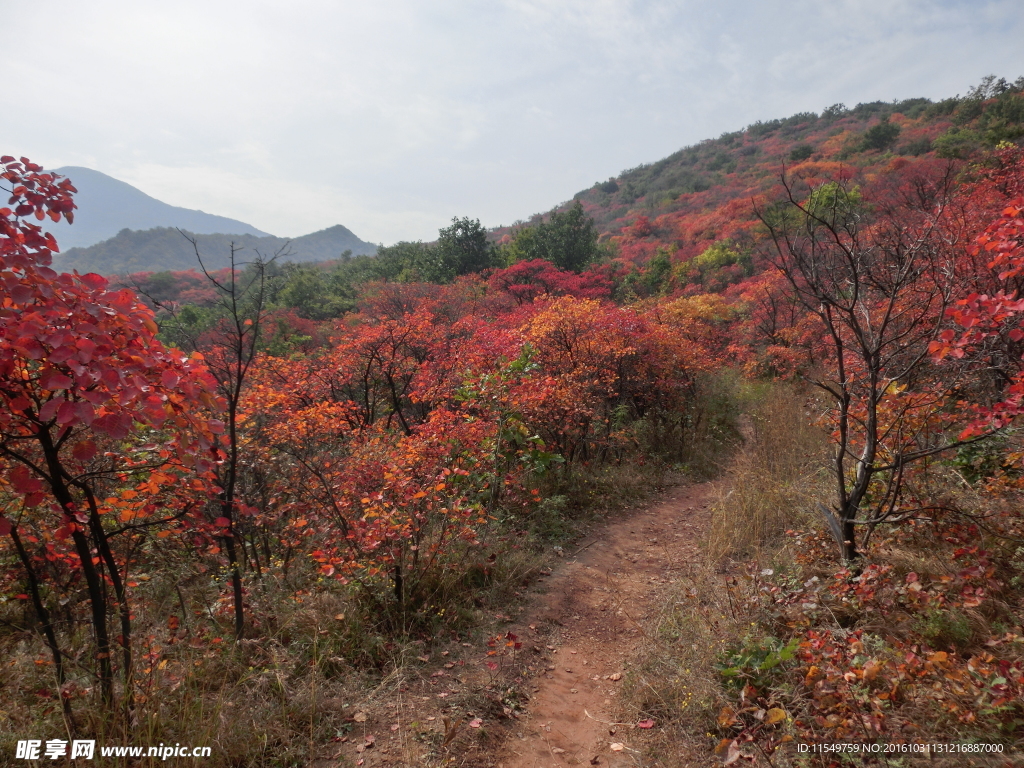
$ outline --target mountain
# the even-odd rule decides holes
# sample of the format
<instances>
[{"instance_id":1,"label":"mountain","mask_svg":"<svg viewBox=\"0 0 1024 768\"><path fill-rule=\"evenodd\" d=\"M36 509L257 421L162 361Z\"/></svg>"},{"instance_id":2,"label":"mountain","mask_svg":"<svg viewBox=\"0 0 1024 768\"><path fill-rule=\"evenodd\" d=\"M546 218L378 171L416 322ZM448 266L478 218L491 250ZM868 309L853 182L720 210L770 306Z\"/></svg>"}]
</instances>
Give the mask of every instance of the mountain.
<instances>
[{"instance_id":1,"label":"mountain","mask_svg":"<svg viewBox=\"0 0 1024 768\"><path fill-rule=\"evenodd\" d=\"M198 264L192 242L176 228L159 227L142 231L123 229L111 238L86 248L71 248L54 257L54 268L64 271L94 272L107 275L147 272L178 271L196 268ZM353 255L374 254L377 246L361 240L343 225L336 226L289 240L269 235L257 236L250 234L197 234L182 228L190 236L194 238L207 268L218 269L229 265L231 244L236 245L236 262L250 261L257 252L267 259L280 252L280 261L315 262L339 258L347 250Z\"/></svg>"},{"instance_id":2,"label":"mountain","mask_svg":"<svg viewBox=\"0 0 1024 768\"><path fill-rule=\"evenodd\" d=\"M77 205L74 224L70 225L62 221L51 229L62 248L87 247L112 237L124 229L146 230L156 227L176 227L203 234L221 233L263 236L267 234L243 222L198 211L170 205L154 198L134 187L100 172L84 167L68 166L52 170L69 178L78 190L75 200Z\"/></svg>"},{"instance_id":3,"label":"mountain","mask_svg":"<svg viewBox=\"0 0 1024 768\"><path fill-rule=\"evenodd\" d=\"M1011 83L988 76L965 95L934 101L924 98L863 103L850 108L838 103L818 113L799 113L786 118L762 121L679 150L668 157L632 168L580 192L548 213L534 215L527 224L534 224L578 202L594 221L619 276L634 273L637 290L719 290L736 278L757 226L752 201L773 195L783 172L822 179L846 177L863 181L910 164L972 161L1000 144L1024 141L1024 77ZM514 237L521 226L494 229L490 238ZM647 274L649 263L664 275Z\"/></svg>"}]
</instances>

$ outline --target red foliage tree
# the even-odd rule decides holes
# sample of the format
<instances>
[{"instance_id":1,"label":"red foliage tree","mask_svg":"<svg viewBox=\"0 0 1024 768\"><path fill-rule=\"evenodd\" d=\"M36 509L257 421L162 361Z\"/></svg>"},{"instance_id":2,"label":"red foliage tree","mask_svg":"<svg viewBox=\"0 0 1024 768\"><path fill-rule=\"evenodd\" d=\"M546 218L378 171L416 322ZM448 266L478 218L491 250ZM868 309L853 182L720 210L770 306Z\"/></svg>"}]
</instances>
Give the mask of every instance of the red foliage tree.
<instances>
[{"instance_id":1,"label":"red foliage tree","mask_svg":"<svg viewBox=\"0 0 1024 768\"><path fill-rule=\"evenodd\" d=\"M843 181L811 184L798 191L792 180L784 179L784 201L780 208L759 212L771 235L776 255L775 264L789 284L803 310L816 318L821 332L817 358L824 368L811 379L833 401L835 502L832 511L820 506L847 560L859 557L856 526L864 526L866 537L880 523L893 523L915 514L914 508L901 508L909 470L917 461L958 446L959 440L946 437L951 415L947 407L950 395L964 379L949 370L936 375L928 359L929 345L939 337L946 321L946 312L965 285L974 282L973 266L962 259L969 222L962 199L955 194L954 169L922 166L880 180L865 193Z\"/></svg>"},{"instance_id":2,"label":"red foliage tree","mask_svg":"<svg viewBox=\"0 0 1024 768\"><path fill-rule=\"evenodd\" d=\"M605 276L593 271L578 273L560 269L550 262L541 258L517 263L508 268L495 271L488 282L491 288L509 295L520 305L529 303L538 297L544 295L597 299L606 298L611 295L611 282Z\"/></svg>"},{"instance_id":3,"label":"red foliage tree","mask_svg":"<svg viewBox=\"0 0 1024 768\"><path fill-rule=\"evenodd\" d=\"M11 510L0 518L0 532L11 539L26 574L35 608L61 676L61 654L39 586L41 574L24 544L42 544L44 561L60 561L85 580L96 644L97 675L104 701L113 702L112 643L106 616L112 605L119 615L126 701L130 702L132 673L131 616L125 573L127 561L118 554L117 539L143 536L146 530L182 521L191 512L187 503L160 514L154 502L165 488L175 488L181 475L205 478L216 455L218 423L196 413L197 404L215 408L212 385L203 368L177 350L165 348L157 339L153 315L129 290L110 290L107 281L98 275L58 274L48 266L57 247L53 237L23 217L72 219L74 187L26 160L4 157L2 178L9 182L12 208L0 208L0 279L4 288L0 310L0 465ZM140 482L149 490L144 500L131 488ZM167 505L176 495L169 491L163 500Z\"/></svg>"}]
</instances>

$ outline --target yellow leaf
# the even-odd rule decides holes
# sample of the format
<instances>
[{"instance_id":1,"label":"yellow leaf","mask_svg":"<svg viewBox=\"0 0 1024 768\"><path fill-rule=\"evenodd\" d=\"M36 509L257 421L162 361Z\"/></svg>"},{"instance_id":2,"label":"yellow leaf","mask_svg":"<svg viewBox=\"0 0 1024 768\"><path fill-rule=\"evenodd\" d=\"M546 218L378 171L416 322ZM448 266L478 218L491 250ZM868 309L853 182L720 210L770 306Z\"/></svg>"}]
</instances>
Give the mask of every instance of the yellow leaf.
<instances>
[{"instance_id":1,"label":"yellow leaf","mask_svg":"<svg viewBox=\"0 0 1024 768\"><path fill-rule=\"evenodd\" d=\"M869 682L875 679L884 665L875 661L872 661L865 665L863 672L863 679Z\"/></svg>"},{"instance_id":2,"label":"yellow leaf","mask_svg":"<svg viewBox=\"0 0 1024 768\"><path fill-rule=\"evenodd\" d=\"M785 710L776 707L768 710L765 722L768 726L785 720L786 716Z\"/></svg>"},{"instance_id":3,"label":"yellow leaf","mask_svg":"<svg viewBox=\"0 0 1024 768\"><path fill-rule=\"evenodd\" d=\"M821 676L819 668L815 665L813 665L809 668L805 678L805 685L810 686L814 684Z\"/></svg>"}]
</instances>

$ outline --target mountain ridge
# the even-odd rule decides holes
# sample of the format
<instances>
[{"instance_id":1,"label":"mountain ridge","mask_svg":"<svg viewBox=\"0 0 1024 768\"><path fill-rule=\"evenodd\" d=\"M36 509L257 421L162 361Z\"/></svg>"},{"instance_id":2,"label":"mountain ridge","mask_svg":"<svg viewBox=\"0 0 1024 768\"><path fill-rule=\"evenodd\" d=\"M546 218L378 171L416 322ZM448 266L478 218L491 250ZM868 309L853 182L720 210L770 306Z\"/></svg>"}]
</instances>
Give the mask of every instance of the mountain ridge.
<instances>
[{"instance_id":1,"label":"mountain ridge","mask_svg":"<svg viewBox=\"0 0 1024 768\"><path fill-rule=\"evenodd\" d=\"M63 221L52 226L51 231L64 248L88 247L113 237L124 228L141 231L157 227L178 227L200 234L246 234L265 237L269 234L242 221L197 210L171 205L155 198L132 185L96 170L80 166L65 166L52 171L68 178L78 191L75 197L77 208L74 224L70 225Z\"/></svg>"},{"instance_id":2,"label":"mountain ridge","mask_svg":"<svg viewBox=\"0 0 1024 768\"><path fill-rule=\"evenodd\" d=\"M86 248L72 248L54 256L54 267L64 271L95 272L106 275L187 270L198 266L196 251L197 247L207 268L218 269L229 266L232 246L240 253L240 262L248 261L257 253L267 258L279 253L282 261L317 262L340 258L345 251L358 255L376 253L377 246L360 239L346 227L340 224L295 238L284 238L271 235L255 236L251 234L197 233L186 230L168 227L158 227L143 231L123 229L113 237Z\"/></svg>"}]
</instances>

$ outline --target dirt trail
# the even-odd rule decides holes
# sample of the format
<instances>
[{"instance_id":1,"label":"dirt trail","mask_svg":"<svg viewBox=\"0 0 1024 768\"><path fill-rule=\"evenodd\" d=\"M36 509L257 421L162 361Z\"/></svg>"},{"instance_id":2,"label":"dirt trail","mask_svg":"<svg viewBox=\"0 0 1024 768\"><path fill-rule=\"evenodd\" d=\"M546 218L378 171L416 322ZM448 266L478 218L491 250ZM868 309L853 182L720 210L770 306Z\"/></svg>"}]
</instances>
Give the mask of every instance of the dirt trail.
<instances>
[{"instance_id":1,"label":"dirt trail","mask_svg":"<svg viewBox=\"0 0 1024 768\"><path fill-rule=\"evenodd\" d=\"M548 579L546 586L522 619L519 631L528 644L539 644L544 652L526 714L512 730L492 762L498 768L544 768L591 764L613 768L638 765L638 753L630 739L636 732L629 726L610 726L627 664L640 650L649 621L661 611L672 583L687 575L707 528L711 483L671 488L641 510L627 512L593 532ZM620 751L613 751L612 744L623 745Z\"/></svg>"}]
</instances>

